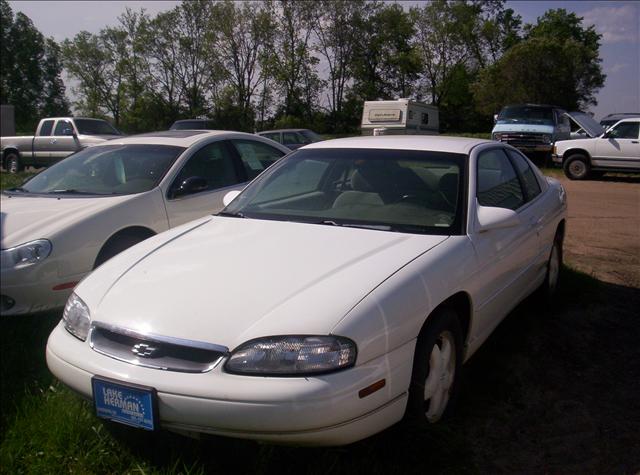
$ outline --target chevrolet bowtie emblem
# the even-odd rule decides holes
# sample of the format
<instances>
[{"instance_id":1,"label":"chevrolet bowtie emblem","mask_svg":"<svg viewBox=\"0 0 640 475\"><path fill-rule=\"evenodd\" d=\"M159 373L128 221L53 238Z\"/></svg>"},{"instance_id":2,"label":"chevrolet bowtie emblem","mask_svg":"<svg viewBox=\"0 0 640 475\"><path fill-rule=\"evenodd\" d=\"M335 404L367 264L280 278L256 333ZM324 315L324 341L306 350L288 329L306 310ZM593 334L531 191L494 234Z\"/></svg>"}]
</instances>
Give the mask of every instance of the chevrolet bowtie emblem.
<instances>
[{"instance_id":1,"label":"chevrolet bowtie emblem","mask_svg":"<svg viewBox=\"0 0 640 475\"><path fill-rule=\"evenodd\" d=\"M140 357L148 358L153 356L158 350L158 348L149 345L144 343L138 343L132 347L131 351L135 354Z\"/></svg>"}]
</instances>

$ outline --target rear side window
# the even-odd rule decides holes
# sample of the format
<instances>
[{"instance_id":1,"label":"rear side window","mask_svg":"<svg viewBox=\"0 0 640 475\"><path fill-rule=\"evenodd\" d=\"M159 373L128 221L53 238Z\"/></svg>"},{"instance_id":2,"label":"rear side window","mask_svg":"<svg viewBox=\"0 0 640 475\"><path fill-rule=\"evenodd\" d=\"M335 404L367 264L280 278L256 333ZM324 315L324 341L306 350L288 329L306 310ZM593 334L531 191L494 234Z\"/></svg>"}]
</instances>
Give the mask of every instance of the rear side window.
<instances>
[{"instance_id":1,"label":"rear side window","mask_svg":"<svg viewBox=\"0 0 640 475\"><path fill-rule=\"evenodd\" d=\"M52 120L47 120L43 122L40 132L39 136L50 136L53 128L53 125L54 121Z\"/></svg>"},{"instance_id":2,"label":"rear side window","mask_svg":"<svg viewBox=\"0 0 640 475\"><path fill-rule=\"evenodd\" d=\"M281 143L280 133L271 133L269 134L262 134L263 137L273 140L279 143Z\"/></svg>"},{"instance_id":3,"label":"rear side window","mask_svg":"<svg viewBox=\"0 0 640 475\"><path fill-rule=\"evenodd\" d=\"M283 143L286 145L299 144L304 142L304 141L297 133L293 132L284 132L283 135Z\"/></svg>"},{"instance_id":4,"label":"rear side window","mask_svg":"<svg viewBox=\"0 0 640 475\"><path fill-rule=\"evenodd\" d=\"M519 154L510 150L507 151L513 161L520 177L521 177L526 194L527 201L530 201L536 197L541 193L541 189L534 172L526 159Z\"/></svg>"},{"instance_id":5,"label":"rear side window","mask_svg":"<svg viewBox=\"0 0 640 475\"><path fill-rule=\"evenodd\" d=\"M231 140L232 143L240 156L243 167L250 181L254 178L285 154L277 149L261 142L246 140Z\"/></svg>"},{"instance_id":6,"label":"rear side window","mask_svg":"<svg viewBox=\"0 0 640 475\"><path fill-rule=\"evenodd\" d=\"M477 197L480 205L486 206L506 208L516 210L525 203L524 194L519 179L510 161L503 150L493 149L482 153L478 156L477 175Z\"/></svg>"}]
</instances>

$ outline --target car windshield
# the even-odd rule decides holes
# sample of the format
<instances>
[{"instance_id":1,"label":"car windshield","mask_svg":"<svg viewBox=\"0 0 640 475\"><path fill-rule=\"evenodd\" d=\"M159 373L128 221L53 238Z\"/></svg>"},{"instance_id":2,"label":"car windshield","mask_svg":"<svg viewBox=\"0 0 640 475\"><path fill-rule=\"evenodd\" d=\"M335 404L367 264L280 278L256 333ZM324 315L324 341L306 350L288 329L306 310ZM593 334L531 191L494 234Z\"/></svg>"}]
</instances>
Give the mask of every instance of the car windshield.
<instances>
[{"instance_id":1,"label":"car windshield","mask_svg":"<svg viewBox=\"0 0 640 475\"><path fill-rule=\"evenodd\" d=\"M547 107L519 106L509 106L503 108L497 118L497 123L501 124L514 123L521 123L543 125L554 125L553 110Z\"/></svg>"},{"instance_id":2,"label":"car windshield","mask_svg":"<svg viewBox=\"0 0 640 475\"><path fill-rule=\"evenodd\" d=\"M79 133L85 135L123 135L110 124L104 120L90 119L75 119L75 123Z\"/></svg>"},{"instance_id":3,"label":"car windshield","mask_svg":"<svg viewBox=\"0 0 640 475\"><path fill-rule=\"evenodd\" d=\"M318 134L310 130L302 130L298 132L303 135L310 143L321 141L323 140L321 136Z\"/></svg>"},{"instance_id":4,"label":"car windshield","mask_svg":"<svg viewBox=\"0 0 640 475\"><path fill-rule=\"evenodd\" d=\"M402 150L352 149L312 149L298 151L281 160L257 178L223 211L222 215L374 229L384 231L447 235L462 233L464 167L465 155L439 152Z\"/></svg>"},{"instance_id":5,"label":"car windshield","mask_svg":"<svg viewBox=\"0 0 640 475\"><path fill-rule=\"evenodd\" d=\"M88 147L43 171L22 185L18 191L32 193L105 195L141 193L150 190L156 186L177 157L184 151L183 147L160 145L130 144L113 144Z\"/></svg>"}]
</instances>

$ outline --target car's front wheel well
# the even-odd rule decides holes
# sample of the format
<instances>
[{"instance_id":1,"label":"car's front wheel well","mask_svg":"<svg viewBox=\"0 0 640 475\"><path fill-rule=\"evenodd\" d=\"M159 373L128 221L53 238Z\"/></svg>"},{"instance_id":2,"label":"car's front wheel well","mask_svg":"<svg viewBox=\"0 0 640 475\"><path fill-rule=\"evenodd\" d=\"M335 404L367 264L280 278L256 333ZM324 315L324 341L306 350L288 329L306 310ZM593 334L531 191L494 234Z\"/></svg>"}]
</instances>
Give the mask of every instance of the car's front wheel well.
<instances>
[{"instance_id":1,"label":"car's front wheel well","mask_svg":"<svg viewBox=\"0 0 640 475\"><path fill-rule=\"evenodd\" d=\"M460 326L462 331L463 341L466 342L468 337L471 324L471 318L472 306L471 299L468 293L460 291L446 299L433 310L429 316L435 314L443 308L448 307L454 310L459 320ZM424 333L426 328L429 324L431 318L427 318L420 332L420 334Z\"/></svg>"},{"instance_id":2,"label":"car's front wheel well","mask_svg":"<svg viewBox=\"0 0 640 475\"><path fill-rule=\"evenodd\" d=\"M590 163L591 158L590 154L585 150L580 148L572 148L565 151L562 156L563 158L563 162L567 160L570 157L574 155L580 155L584 156Z\"/></svg>"},{"instance_id":3,"label":"car's front wheel well","mask_svg":"<svg viewBox=\"0 0 640 475\"><path fill-rule=\"evenodd\" d=\"M119 253L132 246L156 234L153 230L142 226L133 226L131 227L125 228L113 234L103 245L95 260L94 269Z\"/></svg>"}]
</instances>

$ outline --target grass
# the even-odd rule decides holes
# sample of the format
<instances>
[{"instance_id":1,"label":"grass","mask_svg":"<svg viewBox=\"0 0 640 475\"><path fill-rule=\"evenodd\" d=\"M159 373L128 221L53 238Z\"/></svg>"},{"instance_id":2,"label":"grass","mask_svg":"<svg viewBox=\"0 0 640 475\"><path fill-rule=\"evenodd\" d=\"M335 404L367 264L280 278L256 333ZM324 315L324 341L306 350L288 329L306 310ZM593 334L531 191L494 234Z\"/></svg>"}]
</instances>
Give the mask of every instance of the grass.
<instances>
[{"instance_id":1,"label":"grass","mask_svg":"<svg viewBox=\"0 0 640 475\"><path fill-rule=\"evenodd\" d=\"M34 172L22 172L15 174L11 174L3 171L0 175L0 190L4 190L10 188L16 187L21 185L26 179L34 174Z\"/></svg>"},{"instance_id":2,"label":"grass","mask_svg":"<svg viewBox=\"0 0 640 475\"><path fill-rule=\"evenodd\" d=\"M636 312L638 291L606 285L587 275L564 268L561 288L556 304L549 309L531 297L512 312L466 367L463 391L458 402L458 415L447 423L425 429L400 425L359 443L340 448L297 448L262 445L254 442L213 437L194 440L166 432L152 434L105 422L93 416L93 406L55 381L46 368L43 352L47 336L60 317L59 313L11 318L4 317L0 322L1 361L0 472L5 473L83 473L182 474L227 473L287 474L364 473L371 474L537 472L565 473L608 472L618 462L621 473L632 473L640 467L640 454L636 451L638 414L629 413L640 388L638 362L625 360L625 351L636 352L639 335ZM573 430L586 440L584 447L562 437ZM573 420L582 411L587 415Z\"/></svg>"}]
</instances>

